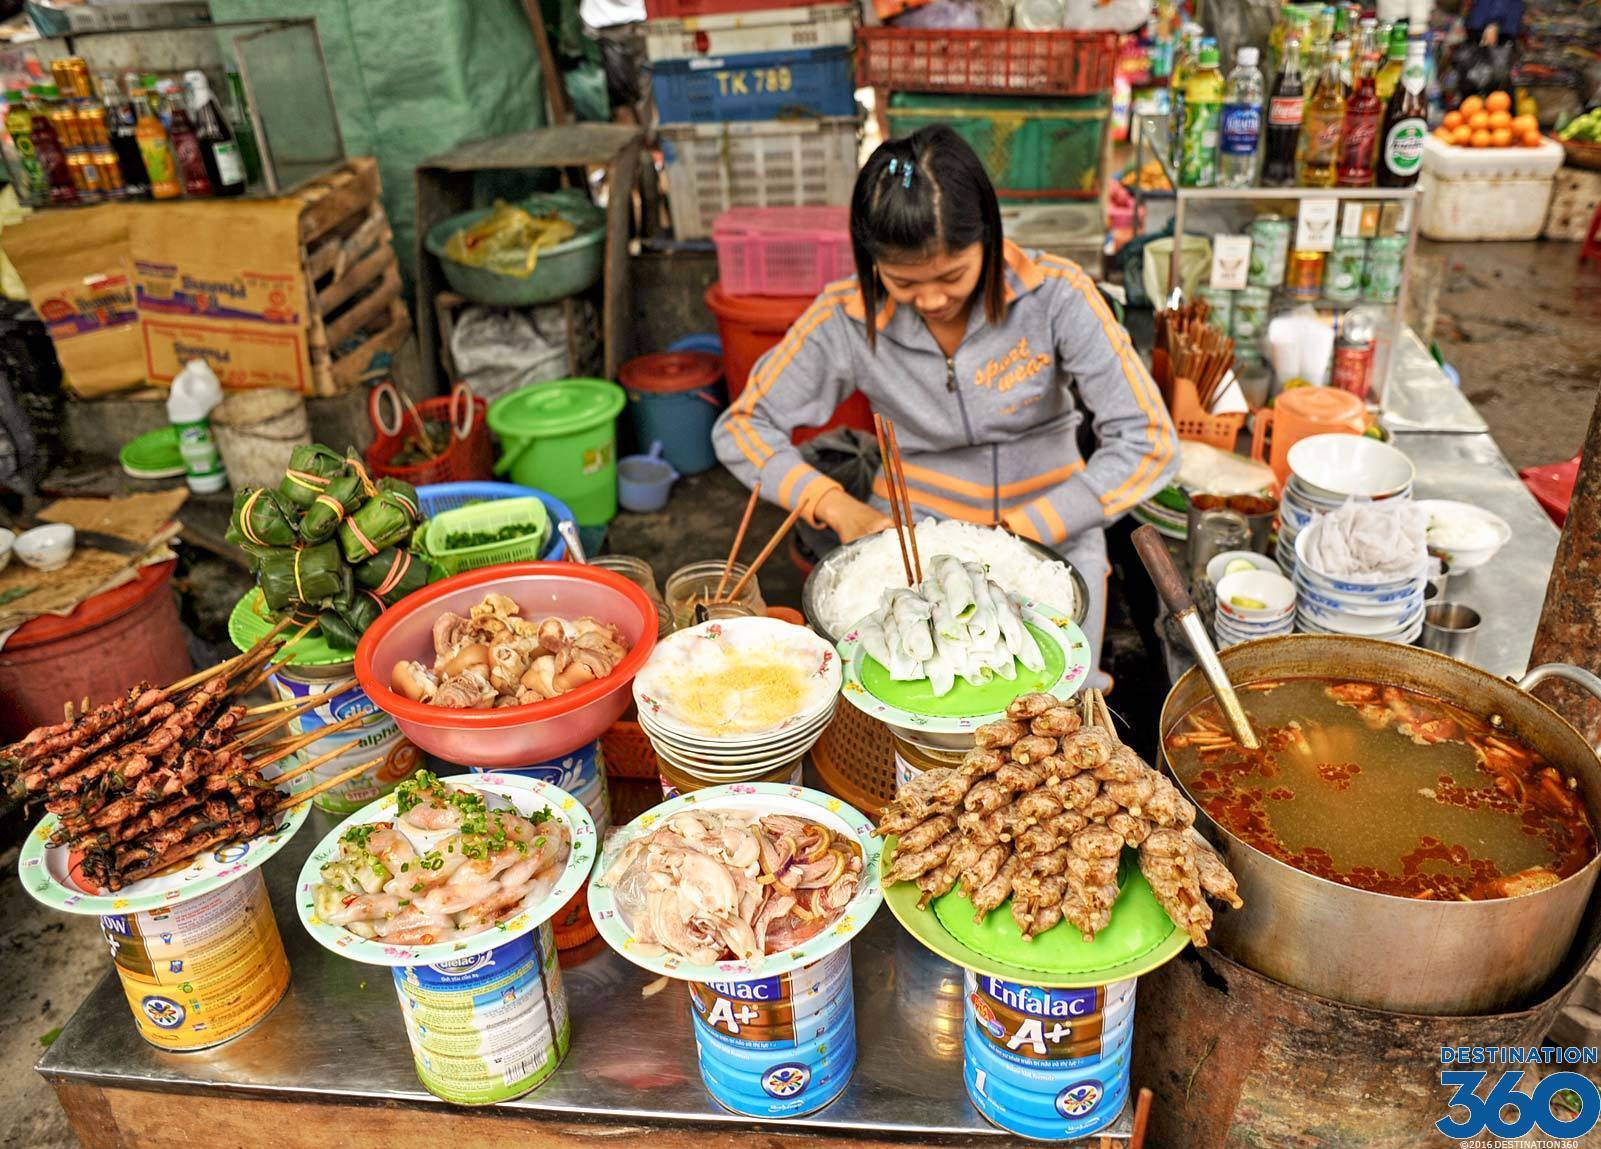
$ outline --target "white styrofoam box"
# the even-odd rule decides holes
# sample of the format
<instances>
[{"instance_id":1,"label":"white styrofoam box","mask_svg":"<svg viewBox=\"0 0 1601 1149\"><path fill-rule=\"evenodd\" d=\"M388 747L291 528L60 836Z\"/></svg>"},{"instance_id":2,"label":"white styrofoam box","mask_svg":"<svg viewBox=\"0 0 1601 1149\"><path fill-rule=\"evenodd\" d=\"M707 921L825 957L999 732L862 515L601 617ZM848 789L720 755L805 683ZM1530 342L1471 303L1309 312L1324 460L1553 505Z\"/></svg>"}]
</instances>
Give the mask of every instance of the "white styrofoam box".
<instances>
[{"instance_id":1,"label":"white styrofoam box","mask_svg":"<svg viewBox=\"0 0 1601 1149\"><path fill-rule=\"evenodd\" d=\"M1431 240L1526 240L1538 238L1542 229L1554 186L1554 176L1535 179L1467 178L1441 178L1426 169L1419 176L1420 204L1419 227L1422 235Z\"/></svg>"},{"instance_id":2,"label":"white styrofoam box","mask_svg":"<svg viewBox=\"0 0 1601 1149\"><path fill-rule=\"evenodd\" d=\"M814 120L665 124L658 129L666 170L671 218L676 239L709 238L716 218L733 206L768 207L848 203L857 170L858 124L854 117L832 117Z\"/></svg>"},{"instance_id":3,"label":"white styrofoam box","mask_svg":"<svg viewBox=\"0 0 1601 1149\"><path fill-rule=\"evenodd\" d=\"M1446 144L1431 133L1425 140L1422 170L1444 180L1497 178L1516 179L1550 178L1563 164L1566 154L1559 143L1544 137L1538 147L1480 148L1462 147Z\"/></svg>"},{"instance_id":4,"label":"white styrofoam box","mask_svg":"<svg viewBox=\"0 0 1601 1149\"><path fill-rule=\"evenodd\" d=\"M851 45L854 41L855 5L831 5L760 10L729 14L646 20L645 29L648 58L653 61Z\"/></svg>"},{"instance_id":5,"label":"white styrofoam box","mask_svg":"<svg viewBox=\"0 0 1601 1149\"><path fill-rule=\"evenodd\" d=\"M1542 233L1545 239L1580 243L1585 237L1591 220L1601 202L1601 172L1566 166L1556 174L1554 192Z\"/></svg>"}]
</instances>

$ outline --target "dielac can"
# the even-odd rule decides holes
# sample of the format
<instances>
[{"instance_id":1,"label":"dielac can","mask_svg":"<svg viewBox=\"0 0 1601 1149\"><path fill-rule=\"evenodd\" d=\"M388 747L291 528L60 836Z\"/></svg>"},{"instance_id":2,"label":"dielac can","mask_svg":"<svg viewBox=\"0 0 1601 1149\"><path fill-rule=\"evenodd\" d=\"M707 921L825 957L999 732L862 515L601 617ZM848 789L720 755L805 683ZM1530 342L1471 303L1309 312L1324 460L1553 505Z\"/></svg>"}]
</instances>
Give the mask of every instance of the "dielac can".
<instances>
[{"instance_id":1,"label":"dielac can","mask_svg":"<svg viewBox=\"0 0 1601 1149\"><path fill-rule=\"evenodd\" d=\"M332 694L328 688L351 676L353 661L324 666L279 668L270 678L275 691L281 700L301 700L317 694L326 698L290 722L296 733L304 734L362 713L369 717L349 728L326 735L296 756L300 762L342 747L344 751L311 771L316 783L335 776L366 760L381 757L379 764L313 799L315 806L334 813L349 814L391 791L422 764L421 753L400 731L393 718L375 706L358 685Z\"/></svg>"},{"instance_id":2,"label":"dielac can","mask_svg":"<svg viewBox=\"0 0 1601 1149\"><path fill-rule=\"evenodd\" d=\"M1113 1123L1128 1100L1135 990L1133 979L1098 987L1067 989L1032 986L965 971L964 1082L974 1105L989 1122L1018 1135L1039 1140L1067 1140L1086 1137Z\"/></svg>"},{"instance_id":3,"label":"dielac can","mask_svg":"<svg viewBox=\"0 0 1601 1149\"><path fill-rule=\"evenodd\" d=\"M809 1114L829 1104L843 1091L853 1071L857 1049L849 946L844 946L827 957L783 975L743 980L689 983L692 1017L703 1080L712 1098L730 1111L755 1117L778 1118Z\"/></svg>"},{"instance_id":4,"label":"dielac can","mask_svg":"<svg viewBox=\"0 0 1601 1149\"><path fill-rule=\"evenodd\" d=\"M527 934L481 954L425 966L396 968L392 971L419 1080L432 1094L458 1105L487 1105L516 1098L541 1084L559 1065L570 1045L570 1020L550 921Z\"/></svg>"}]
</instances>

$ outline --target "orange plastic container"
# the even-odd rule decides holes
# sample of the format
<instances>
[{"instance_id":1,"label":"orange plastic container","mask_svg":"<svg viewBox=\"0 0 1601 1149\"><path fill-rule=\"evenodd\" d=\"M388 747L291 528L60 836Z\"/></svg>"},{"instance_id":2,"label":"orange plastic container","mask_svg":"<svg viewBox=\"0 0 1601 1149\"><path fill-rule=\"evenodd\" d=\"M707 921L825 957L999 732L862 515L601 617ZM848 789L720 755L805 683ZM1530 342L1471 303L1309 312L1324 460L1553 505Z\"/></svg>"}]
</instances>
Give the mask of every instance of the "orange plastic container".
<instances>
[{"instance_id":1,"label":"orange plastic container","mask_svg":"<svg viewBox=\"0 0 1601 1149\"><path fill-rule=\"evenodd\" d=\"M814 301L812 296L767 297L726 295L717 283L706 290L705 301L717 320L722 343L724 372L731 404L740 396L752 369L763 354L778 344L790 327ZM872 409L864 394L856 393L839 406L822 427L797 429L792 436L792 441L799 444L829 429L846 425L869 433L872 429Z\"/></svg>"}]
</instances>

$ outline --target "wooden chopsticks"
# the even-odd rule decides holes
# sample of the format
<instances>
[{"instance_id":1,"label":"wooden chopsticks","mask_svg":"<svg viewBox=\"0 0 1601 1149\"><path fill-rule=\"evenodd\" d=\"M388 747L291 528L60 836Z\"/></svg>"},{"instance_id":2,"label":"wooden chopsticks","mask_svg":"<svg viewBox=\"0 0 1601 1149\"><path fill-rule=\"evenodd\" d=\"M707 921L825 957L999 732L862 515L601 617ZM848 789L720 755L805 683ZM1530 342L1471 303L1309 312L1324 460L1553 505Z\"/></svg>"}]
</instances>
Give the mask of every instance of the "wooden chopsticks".
<instances>
[{"instance_id":1,"label":"wooden chopsticks","mask_svg":"<svg viewBox=\"0 0 1601 1149\"><path fill-rule=\"evenodd\" d=\"M716 589L712 597L713 601L721 600L724 589L732 573L732 569L759 500L761 485L758 481L752 489L742 518L732 544Z\"/></svg>"},{"instance_id":2,"label":"wooden chopsticks","mask_svg":"<svg viewBox=\"0 0 1601 1149\"><path fill-rule=\"evenodd\" d=\"M1188 379L1194 384L1203 410L1210 411L1226 387L1235 359L1235 342L1208 323L1211 306L1205 300L1188 303L1176 309L1156 313L1156 347L1165 351L1171 365L1171 377Z\"/></svg>"},{"instance_id":3,"label":"wooden chopsticks","mask_svg":"<svg viewBox=\"0 0 1601 1149\"><path fill-rule=\"evenodd\" d=\"M908 487L892 420L886 419L874 412L874 428L881 454L891 512L900 546L908 587L914 586L922 580L920 557L918 552Z\"/></svg>"}]
</instances>

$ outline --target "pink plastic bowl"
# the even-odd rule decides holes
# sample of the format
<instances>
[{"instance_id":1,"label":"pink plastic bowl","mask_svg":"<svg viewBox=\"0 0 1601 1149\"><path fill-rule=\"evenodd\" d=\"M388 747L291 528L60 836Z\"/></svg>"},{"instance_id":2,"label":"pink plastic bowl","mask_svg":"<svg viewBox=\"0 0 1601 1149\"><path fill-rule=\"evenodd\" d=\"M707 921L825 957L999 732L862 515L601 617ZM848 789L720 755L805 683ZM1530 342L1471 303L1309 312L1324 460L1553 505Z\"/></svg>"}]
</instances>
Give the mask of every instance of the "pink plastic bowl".
<instances>
[{"instance_id":1,"label":"pink plastic bowl","mask_svg":"<svg viewBox=\"0 0 1601 1149\"><path fill-rule=\"evenodd\" d=\"M405 736L426 752L453 763L475 767L504 768L533 765L564 756L599 737L618 718L631 700L629 685L654 648L657 628L656 609L641 588L610 570L564 562L527 562L506 564L462 573L416 591L387 611L363 634L355 654L355 674L373 703L392 716ZM464 616L489 592L506 595L520 606L525 617L536 620L553 615L569 620L587 616L616 625L632 648L610 675L551 700L499 709L467 710L436 707L407 699L389 688L393 665L412 658L431 667L434 657L432 630L435 620L447 610Z\"/></svg>"}]
</instances>

